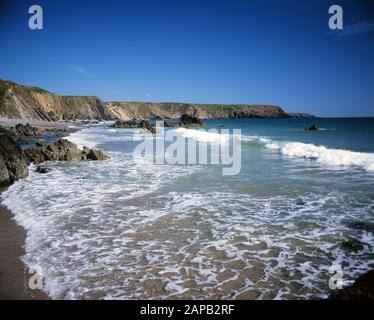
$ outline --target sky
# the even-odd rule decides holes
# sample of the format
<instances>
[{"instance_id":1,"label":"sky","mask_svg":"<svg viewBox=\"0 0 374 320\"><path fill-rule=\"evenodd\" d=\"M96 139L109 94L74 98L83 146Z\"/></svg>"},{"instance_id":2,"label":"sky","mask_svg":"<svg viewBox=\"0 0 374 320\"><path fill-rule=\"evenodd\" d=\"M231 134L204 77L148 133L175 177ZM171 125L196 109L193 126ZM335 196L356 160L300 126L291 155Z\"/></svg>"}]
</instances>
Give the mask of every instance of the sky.
<instances>
[{"instance_id":1,"label":"sky","mask_svg":"<svg viewBox=\"0 0 374 320\"><path fill-rule=\"evenodd\" d=\"M302 0L198 0L139 0L135 1L21 0L0 0L0 78L14 81L21 84L37 86L62 95L95 95L106 101L134 101L212 103L275 104L290 112L307 112L321 117L374 116L374 0ZM344 29L338 32L330 31L328 24L330 16L328 9L335 3L343 8ZM35 3L43 8L43 30L32 30L28 27L29 7Z\"/></svg>"}]
</instances>

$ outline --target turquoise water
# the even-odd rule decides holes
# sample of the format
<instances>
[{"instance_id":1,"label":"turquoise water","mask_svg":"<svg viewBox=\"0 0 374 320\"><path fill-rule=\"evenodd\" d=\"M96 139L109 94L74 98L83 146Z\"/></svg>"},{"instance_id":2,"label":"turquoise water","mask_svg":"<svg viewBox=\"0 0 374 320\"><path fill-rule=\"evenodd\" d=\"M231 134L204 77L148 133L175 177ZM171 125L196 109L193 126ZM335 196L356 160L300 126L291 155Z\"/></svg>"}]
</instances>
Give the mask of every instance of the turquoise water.
<instances>
[{"instance_id":1,"label":"turquoise water","mask_svg":"<svg viewBox=\"0 0 374 320\"><path fill-rule=\"evenodd\" d=\"M133 141L133 130L110 129L107 124L86 127L68 138L78 144L101 147L110 155L111 160L100 162L47 163L54 171L44 175L36 174L31 166L30 177L15 184L2 195L3 203L11 209L17 222L27 230L25 262L29 265L38 265L43 268L46 284L44 289L52 298L81 299L195 298L230 299L290 299L323 298L334 292L328 286L330 266L342 268L344 285L348 285L357 276L374 266L374 119L255 120L208 120L206 130L212 128L241 129L241 172L237 175L223 177L221 165L157 165L148 159L133 159L133 149L140 143ZM178 132L183 136L200 137L198 131L191 129ZM314 132L303 129L314 123L322 130Z\"/></svg>"}]
</instances>

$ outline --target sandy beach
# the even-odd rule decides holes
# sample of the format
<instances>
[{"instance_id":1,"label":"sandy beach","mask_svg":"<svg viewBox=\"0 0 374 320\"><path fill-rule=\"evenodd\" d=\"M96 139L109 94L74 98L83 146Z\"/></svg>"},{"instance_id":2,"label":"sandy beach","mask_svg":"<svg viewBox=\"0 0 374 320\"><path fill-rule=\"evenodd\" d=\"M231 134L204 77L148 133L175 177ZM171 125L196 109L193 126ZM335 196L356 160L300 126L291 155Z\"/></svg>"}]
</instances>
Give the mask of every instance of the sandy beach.
<instances>
[{"instance_id":1,"label":"sandy beach","mask_svg":"<svg viewBox=\"0 0 374 320\"><path fill-rule=\"evenodd\" d=\"M49 299L45 293L38 289L34 290L29 289L27 285L29 278L26 267L22 261L21 258L24 254L25 231L14 221L11 213L8 209L1 205L0 206L0 254L1 258L0 271L0 299L5 300L9 299L14 300L26 300L35 299L40 300Z\"/></svg>"}]
</instances>

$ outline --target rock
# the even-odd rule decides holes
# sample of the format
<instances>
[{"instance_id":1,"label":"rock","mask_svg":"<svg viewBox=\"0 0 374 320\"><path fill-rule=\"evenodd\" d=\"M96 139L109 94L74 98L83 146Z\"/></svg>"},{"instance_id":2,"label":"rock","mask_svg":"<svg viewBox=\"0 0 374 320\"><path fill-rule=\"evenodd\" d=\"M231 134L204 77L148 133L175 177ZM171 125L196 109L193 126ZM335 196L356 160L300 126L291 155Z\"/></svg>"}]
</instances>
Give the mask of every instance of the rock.
<instances>
[{"instance_id":1,"label":"rock","mask_svg":"<svg viewBox=\"0 0 374 320\"><path fill-rule=\"evenodd\" d=\"M342 245L343 249L348 250L346 251L351 251L355 252L360 251L364 249L364 243L363 243L356 239L352 238L349 239L349 240L342 242Z\"/></svg>"},{"instance_id":2,"label":"rock","mask_svg":"<svg viewBox=\"0 0 374 320\"><path fill-rule=\"evenodd\" d=\"M29 163L27 158L11 134L6 133L2 132L0 135L0 186L7 186L11 184L15 181L19 179L25 178L28 174L28 167Z\"/></svg>"},{"instance_id":3,"label":"rock","mask_svg":"<svg viewBox=\"0 0 374 320\"><path fill-rule=\"evenodd\" d=\"M36 170L36 172L38 172L42 174L51 172L53 170L47 167L42 166L38 166Z\"/></svg>"},{"instance_id":4,"label":"rock","mask_svg":"<svg viewBox=\"0 0 374 320\"><path fill-rule=\"evenodd\" d=\"M108 157L102 150L98 149L90 149L86 156L86 159L89 160L107 160L108 158Z\"/></svg>"},{"instance_id":5,"label":"rock","mask_svg":"<svg viewBox=\"0 0 374 320\"><path fill-rule=\"evenodd\" d=\"M350 286L342 289L332 298L338 300L374 300L374 270L370 270L356 279L354 283Z\"/></svg>"},{"instance_id":6,"label":"rock","mask_svg":"<svg viewBox=\"0 0 374 320\"><path fill-rule=\"evenodd\" d=\"M312 125L309 127L305 128L305 130L310 131L315 131L319 130L317 126L313 124L314 125Z\"/></svg>"},{"instance_id":7,"label":"rock","mask_svg":"<svg viewBox=\"0 0 374 320\"><path fill-rule=\"evenodd\" d=\"M134 119L129 121L118 120L112 125L109 127L118 128L137 128L137 121Z\"/></svg>"},{"instance_id":8,"label":"rock","mask_svg":"<svg viewBox=\"0 0 374 320\"><path fill-rule=\"evenodd\" d=\"M197 117L186 114L183 114L181 117L180 125L183 126L204 126L205 124L198 118Z\"/></svg>"},{"instance_id":9,"label":"rock","mask_svg":"<svg viewBox=\"0 0 374 320\"><path fill-rule=\"evenodd\" d=\"M139 122L134 119L129 121L118 120L110 127L117 128L134 128L138 129L139 128L151 133L154 134L156 133L156 130L148 121L144 120L140 120Z\"/></svg>"},{"instance_id":10,"label":"rock","mask_svg":"<svg viewBox=\"0 0 374 320\"><path fill-rule=\"evenodd\" d=\"M141 120L138 124L138 128L140 128L153 134L156 134L156 128L151 126L149 122L145 120Z\"/></svg>"},{"instance_id":11,"label":"rock","mask_svg":"<svg viewBox=\"0 0 374 320\"><path fill-rule=\"evenodd\" d=\"M177 123L173 123L162 121L164 122L159 122L157 125L160 127L170 128L179 127L179 124Z\"/></svg>"},{"instance_id":12,"label":"rock","mask_svg":"<svg viewBox=\"0 0 374 320\"><path fill-rule=\"evenodd\" d=\"M0 127L0 133L6 133L11 136L14 140L20 144L25 144L29 143L27 138L32 137L36 137L41 136L43 132L39 129L35 127L33 127L29 124L24 125L22 124L17 124L16 126L11 128L7 129Z\"/></svg>"},{"instance_id":13,"label":"rock","mask_svg":"<svg viewBox=\"0 0 374 320\"><path fill-rule=\"evenodd\" d=\"M37 139L35 143L36 146L47 146L48 145L46 141L45 143L45 141L41 139Z\"/></svg>"},{"instance_id":14,"label":"rock","mask_svg":"<svg viewBox=\"0 0 374 320\"><path fill-rule=\"evenodd\" d=\"M34 148L29 148L25 150L24 151L24 152L29 161L35 163L41 163L47 160L45 155L44 154L40 149Z\"/></svg>"},{"instance_id":15,"label":"rock","mask_svg":"<svg viewBox=\"0 0 374 320\"><path fill-rule=\"evenodd\" d=\"M18 134L18 135L23 136L35 137L40 136L42 135L43 131L35 127L33 127L28 123L25 125L21 124L17 124L15 127L15 129Z\"/></svg>"},{"instance_id":16,"label":"rock","mask_svg":"<svg viewBox=\"0 0 374 320\"><path fill-rule=\"evenodd\" d=\"M103 160L108 159L104 152L98 149L91 149L85 148L81 150L73 143L65 139L60 139L53 144L48 143L42 140L38 140L35 148L29 148L24 151L30 162L39 163L46 161L60 161L83 160Z\"/></svg>"},{"instance_id":17,"label":"rock","mask_svg":"<svg viewBox=\"0 0 374 320\"><path fill-rule=\"evenodd\" d=\"M353 229L366 231L369 232L374 232L374 223L363 221L350 221L346 223L346 225Z\"/></svg>"}]
</instances>

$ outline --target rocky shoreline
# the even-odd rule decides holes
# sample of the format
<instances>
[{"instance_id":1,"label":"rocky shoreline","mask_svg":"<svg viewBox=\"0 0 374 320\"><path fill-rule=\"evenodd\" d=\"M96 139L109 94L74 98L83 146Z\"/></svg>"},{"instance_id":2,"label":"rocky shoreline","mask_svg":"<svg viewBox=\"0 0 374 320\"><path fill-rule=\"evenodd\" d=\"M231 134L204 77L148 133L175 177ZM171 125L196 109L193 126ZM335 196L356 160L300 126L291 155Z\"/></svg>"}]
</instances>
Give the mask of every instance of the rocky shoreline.
<instances>
[{"instance_id":1,"label":"rocky shoreline","mask_svg":"<svg viewBox=\"0 0 374 320\"><path fill-rule=\"evenodd\" d=\"M57 141L53 143L49 143L40 138L43 136L44 130L34 127L29 124L24 125L19 124L8 129L0 127L0 186L5 187L10 185L17 180L27 177L28 173L28 166L32 163L39 164L48 161L62 161L85 160L105 160L109 158L102 150L84 147L82 151L75 144L65 139L59 138L62 133L66 133L65 129L58 130L55 133ZM20 144L28 143L30 138L37 138L35 145L37 146L22 149Z\"/></svg>"},{"instance_id":2,"label":"rocky shoreline","mask_svg":"<svg viewBox=\"0 0 374 320\"><path fill-rule=\"evenodd\" d=\"M67 123L63 124L59 123L43 123L41 126L35 127L29 124L7 122L2 122L5 127L0 127L0 193L13 183L28 176L29 168L30 163L40 164L46 161L94 160L104 160L108 158L102 150L85 148L81 150L73 143L67 140L60 138L76 130L67 127ZM2 257L2 262L0 265L0 300L6 299L23 300L35 299L40 300L49 299L47 295L42 291L38 289L32 290L28 287L27 283L30 276L27 272L26 267L20 258L25 254L24 247L26 233L14 220L11 213L7 208L0 204L0 233L1 237L0 246L0 250ZM56 141L53 143L49 143L41 139L43 135L52 131ZM37 167L36 171L42 174L48 172L50 169L41 165ZM29 144L33 139L37 139L34 147L22 149L21 145Z\"/></svg>"}]
</instances>

